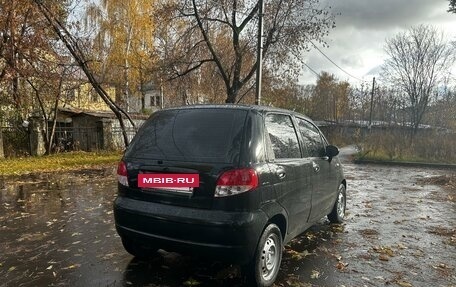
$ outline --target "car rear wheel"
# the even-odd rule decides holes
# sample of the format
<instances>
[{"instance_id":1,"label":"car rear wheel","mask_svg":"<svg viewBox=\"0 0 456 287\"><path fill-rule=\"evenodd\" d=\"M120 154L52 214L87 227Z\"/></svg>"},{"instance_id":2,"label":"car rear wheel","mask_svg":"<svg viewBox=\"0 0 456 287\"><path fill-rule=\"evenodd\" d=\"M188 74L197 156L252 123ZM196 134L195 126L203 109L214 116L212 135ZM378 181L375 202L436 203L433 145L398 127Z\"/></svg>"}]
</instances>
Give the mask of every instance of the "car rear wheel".
<instances>
[{"instance_id":1,"label":"car rear wheel","mask_svg":"<svg viewBox=\"0 0 456 287\"><path fill-rule=\"evenodd\" d=\"M345 185L341 182L338 189L338 193L336 201L330 214L328 214L328 219L329 219L331 223L341 223L343 222L345 217L346 203L346 189Z\"/></svg>"},{"instance_id":2,"label":"car rear wheel","mask_svg":"<svg viewBox=\"0 0 456 287\"><path fill-rule=\"evenodd\" d=\"M158 249L151 246L145 246L138 243L128 238L122 238L122 243L126 251L137 258L142 259L147 259L152 257L155 256Z\"/></svg>"},{"instance_id":3,"label":"car rear wheel","mask_svg":"<svg viewBox=\"0 0 456 287\"><path fill-rule=\"evenodd\" d=\"M270 223L265 229L258 244L254 259L246 268L248 279L255 285L261 287L271 286L274 282L277 276L281 264L283 244L281 232L277 225Z\"/></svg>"}]
</instances>

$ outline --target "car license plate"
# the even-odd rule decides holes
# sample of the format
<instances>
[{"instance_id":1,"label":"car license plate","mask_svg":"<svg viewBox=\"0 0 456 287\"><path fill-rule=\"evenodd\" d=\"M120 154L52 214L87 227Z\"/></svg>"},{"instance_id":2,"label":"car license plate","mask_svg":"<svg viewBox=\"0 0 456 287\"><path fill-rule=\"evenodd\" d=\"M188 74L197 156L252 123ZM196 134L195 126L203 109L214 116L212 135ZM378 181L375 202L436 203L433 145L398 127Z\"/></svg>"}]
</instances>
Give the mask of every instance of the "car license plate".
<instances>
[{"instance_id":1,"label":"car license plate","mask_svg":"<svg viewBox=\"0 0 456 287\"><path fill-rule=\"evenodd\" d=\"M143 188L150 188L167 190L171 190L179 192L192 192L194 187L199 187L199 174L169 174L147 173L142 174L138 174L138 187Z\"/></svg>"}]
</instances>

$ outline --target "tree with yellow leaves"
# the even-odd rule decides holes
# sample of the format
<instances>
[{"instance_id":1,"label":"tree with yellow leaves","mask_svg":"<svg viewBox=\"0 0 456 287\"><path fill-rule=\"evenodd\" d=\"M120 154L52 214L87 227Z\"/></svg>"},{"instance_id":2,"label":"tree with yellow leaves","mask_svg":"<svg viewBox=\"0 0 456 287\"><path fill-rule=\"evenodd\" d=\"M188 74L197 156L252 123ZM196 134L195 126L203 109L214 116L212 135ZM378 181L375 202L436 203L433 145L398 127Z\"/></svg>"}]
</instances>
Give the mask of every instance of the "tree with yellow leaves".
<instances>
[{"instance_id":1,"label":"tree with yellow leaves","mask_svg":"<svg viewBox=\"0 0 456 287\"><path fill-rule=\"evenodd\" d=\"M86 8L84 23L87 31L93 33L92 56L95 60L91 65L99 76L101 81L115 85L121 93L117 97L117 101L123 104L127 111L131 110L130 105L135 97L141 97L140 91L142 86L153 79L148 72L154 61L154 26L153 15L154 1L131 0L127 1L117 0L92 1Z\"/></svg>"}]
</instances>

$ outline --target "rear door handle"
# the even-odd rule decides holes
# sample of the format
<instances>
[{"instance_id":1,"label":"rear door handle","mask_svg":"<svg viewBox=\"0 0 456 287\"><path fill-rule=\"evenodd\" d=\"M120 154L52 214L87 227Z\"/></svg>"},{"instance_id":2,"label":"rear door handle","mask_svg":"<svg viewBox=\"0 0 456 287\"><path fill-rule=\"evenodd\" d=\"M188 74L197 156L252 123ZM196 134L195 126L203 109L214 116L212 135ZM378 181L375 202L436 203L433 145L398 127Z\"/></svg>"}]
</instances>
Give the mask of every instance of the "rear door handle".
<instances>
[{"instance_id":1,"label":"rear door handle","mask_svg":"<svg viewBox=\"0 0 456 287\"><path fill-rule=\"evenodd\" d=\"M314 171L317 173L320 171L320 167L317 163L313 162L312 161L312 166Z\"/></svg>"},{"instance_id":2,"label":"rear door handle","mask_svg":"<svg viewBox=\"0 0 456 287\"><path fill-rule=\"evenodd\" d=\"M286 174L285 169L283 167L279 167L276 169L276 173L280 179L281 179L285 178Z\"/></svg>"}]
</instances>

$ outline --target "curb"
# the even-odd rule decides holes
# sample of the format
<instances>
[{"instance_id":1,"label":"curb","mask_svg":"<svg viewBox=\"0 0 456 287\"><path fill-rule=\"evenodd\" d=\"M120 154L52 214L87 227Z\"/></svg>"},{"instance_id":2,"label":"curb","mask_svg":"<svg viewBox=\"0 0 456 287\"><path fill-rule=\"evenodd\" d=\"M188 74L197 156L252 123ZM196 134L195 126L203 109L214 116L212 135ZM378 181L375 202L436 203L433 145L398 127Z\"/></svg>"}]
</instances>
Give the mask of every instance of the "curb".
<instances>
[{"instance_id":1,"label":"curb","mask_svg":"<svg viewBox=\"0 0 456 287\"><path fill-rule=\"evenodd\" d=\"M417 167L424 167L440 169L445 169L456 170L456 164L433 163L409 162L384 161L368 160L355 159L353 162L356 164L374 164L383 165L396 166Z\"/></svg>"}]
</instances>

